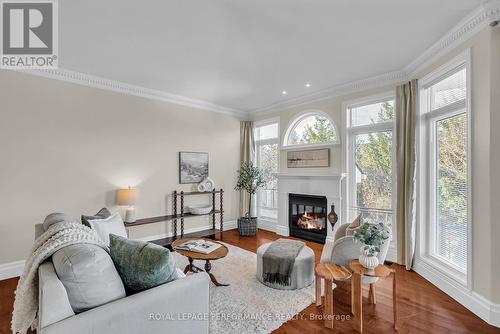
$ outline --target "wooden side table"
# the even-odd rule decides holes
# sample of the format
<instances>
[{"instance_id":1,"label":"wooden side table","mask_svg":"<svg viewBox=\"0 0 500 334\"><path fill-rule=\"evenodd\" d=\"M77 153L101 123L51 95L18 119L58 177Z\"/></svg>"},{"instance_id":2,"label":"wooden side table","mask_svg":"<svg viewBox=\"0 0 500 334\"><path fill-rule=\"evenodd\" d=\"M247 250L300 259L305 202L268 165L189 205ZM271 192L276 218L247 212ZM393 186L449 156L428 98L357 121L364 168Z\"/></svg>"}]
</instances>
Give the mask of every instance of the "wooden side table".
<instances>
[{"instance_id":1,"label":"wooden side table","mask_svg":"<svg viewBox=\"0 0 500 334\"><path fill-rule=\"evenodd\" d=\"M184 274L191 272L197 273L203 271L202 269L193 264L193 260L201 260L205 261L205 265L204 270L209 276L214 285L219 286L227 286L230 284L225 284L219 283L215 277L211 272L211 265L210 261L213 261L224 257L228 254L228 250L226 246L221 243L221 247L220 247L207 254L195 252L190 251L181 249L176 249L176 246L180 245L190 240L196 240L203 239L210 242L214 243L218 243L216 241L204 238L186 238L175 240L172 244L172 248L177 252L182 255L188 257L189 264L185 267Z\"/></svg>"},{"instance_id":2,"label":"wooden side table","mask_svg":"<svg viewBox=\"0 0 500 334\"><path fill-rule=\"evenodd\" d=\"M350 263L350 268L353 272L353 276L351 282L352 287L351 289L352 303L351 307L354 318L354 326L356 330L362 333L363 329L362 300L362 282L363 276L381 278L385 278L392 274L393 276L393 314L394 328L397 329L397 299L396 276L396 271L385 265L378 265L374 270L369 270L361 265L358 260L355 260ZM373 289L370 290L370 298L373 304L375 299L375 298Z\"/></svg>"},{"instance_id":3,"label":"wooden side table","mask_svg":"<svg viewBox=\"0 0 500 334\"><path fill-rule=\"evenodd\" d=\"M341 281L349 279L351 277L351 273L346 267L331 263L327 264L325 263L321 263L316 266L315 271L316 304L317 306L321 306L322 303L321 298L321 280L324 279L325 301L323 312L325 323L325 327L330 328L334 328L334 300L332 286L333 281Z\"/></svg>"}]
</instances>

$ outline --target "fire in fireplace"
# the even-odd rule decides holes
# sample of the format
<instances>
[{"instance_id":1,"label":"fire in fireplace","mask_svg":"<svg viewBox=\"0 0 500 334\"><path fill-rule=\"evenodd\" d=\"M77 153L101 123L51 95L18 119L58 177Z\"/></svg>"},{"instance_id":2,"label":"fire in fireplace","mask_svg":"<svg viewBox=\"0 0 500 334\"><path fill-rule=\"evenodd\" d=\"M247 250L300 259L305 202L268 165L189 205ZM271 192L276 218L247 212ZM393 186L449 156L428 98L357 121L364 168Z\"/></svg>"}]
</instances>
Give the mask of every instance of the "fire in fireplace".
<instances>
[{"instance_id":1,"label":"fire in fireplace","mask_svg":"<svg viewBox=\"0 0 500 334\"><path fill-rule=\"evenodd\" d=\"M324 218L321 218L319 215L306 212L301 216L300 216L296 223L299 227L308 230L320 230L324 228Z\"/></svg>"},{"instance_id":2,"label":"fire in fireplace","mask_svg":"<svg viewBox=\"0 0 500 334\"><path fill-rule=\"evenodd\" d=\"M324 243L327 235L327 198L322 196L317 196L297 194L289 194L289 225L290 235L312 241Z\"/></svg>"}]
</instances>

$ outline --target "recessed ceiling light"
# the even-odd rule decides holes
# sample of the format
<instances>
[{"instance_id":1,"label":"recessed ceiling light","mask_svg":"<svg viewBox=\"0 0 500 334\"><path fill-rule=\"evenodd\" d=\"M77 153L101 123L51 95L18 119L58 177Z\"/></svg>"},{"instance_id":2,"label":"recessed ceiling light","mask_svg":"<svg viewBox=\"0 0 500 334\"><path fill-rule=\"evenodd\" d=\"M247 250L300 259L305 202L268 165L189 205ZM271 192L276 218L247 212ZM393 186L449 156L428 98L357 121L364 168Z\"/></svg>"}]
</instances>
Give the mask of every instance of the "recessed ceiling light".
<instances>
[{"instance_id":1,"label":"recessed ceiling light","mask_svg":"<svg viewBox=\"0 0 500 334\"><path fill-rule=\"evenodd\" d=\"M310 83L306 83L305 86L307 88L311 87L311 84Z\"/></svg>"},{"instance_id":2,"label":"recessed ceiling light","mask_svg":"<svg viewBox=\"0 0 500 334\"><path fill-rule=\"evenodd\" d=\"M282 91L283 96L284 95L287 95L287 91L283 90L285 91Z\"/></svg>"}]
</instances>

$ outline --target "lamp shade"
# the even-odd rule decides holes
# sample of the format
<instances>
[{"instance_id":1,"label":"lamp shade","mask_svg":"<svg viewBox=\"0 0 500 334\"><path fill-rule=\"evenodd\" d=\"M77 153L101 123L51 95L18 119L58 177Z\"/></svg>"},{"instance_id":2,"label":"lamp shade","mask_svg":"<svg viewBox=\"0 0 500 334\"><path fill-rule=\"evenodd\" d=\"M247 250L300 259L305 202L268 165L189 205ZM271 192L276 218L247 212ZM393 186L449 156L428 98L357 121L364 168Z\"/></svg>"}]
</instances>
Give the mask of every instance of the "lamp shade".
<instances>
[{"instance_id":1,"label":"lamp shade","mask_svg":"<svg viewBox=\"0 0 500 334\"><path fill-rule=\"evenodd\" d=\"M117 199L118 205L135 205L137 201L139 191L135 188L128 188L126 189L119 189L117 193Z\"/></svg>"}]
</instances>

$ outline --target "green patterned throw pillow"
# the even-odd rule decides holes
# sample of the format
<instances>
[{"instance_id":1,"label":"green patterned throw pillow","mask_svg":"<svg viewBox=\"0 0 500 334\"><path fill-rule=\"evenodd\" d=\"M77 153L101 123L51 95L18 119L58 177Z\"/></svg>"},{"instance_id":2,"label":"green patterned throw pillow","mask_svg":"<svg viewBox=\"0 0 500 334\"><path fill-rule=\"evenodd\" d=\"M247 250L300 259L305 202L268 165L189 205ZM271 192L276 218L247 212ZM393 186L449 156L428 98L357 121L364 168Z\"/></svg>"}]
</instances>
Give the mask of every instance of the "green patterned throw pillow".
<instances>
[{"instance_id":1,"label":"green patterned throw pillow","mask_svg":"<svg viewBox=\"0 0 500 334\"><path fill-rule=\"evenodd\" d=\"M140 292L165 283L172 281L176 278L176 269L173 256L168 249L152 243L132 240L111 234L110 235L110 254L126 289L129 294Z\"/></svg>"}]
</instances>

